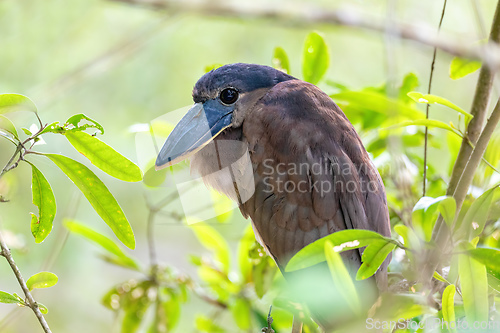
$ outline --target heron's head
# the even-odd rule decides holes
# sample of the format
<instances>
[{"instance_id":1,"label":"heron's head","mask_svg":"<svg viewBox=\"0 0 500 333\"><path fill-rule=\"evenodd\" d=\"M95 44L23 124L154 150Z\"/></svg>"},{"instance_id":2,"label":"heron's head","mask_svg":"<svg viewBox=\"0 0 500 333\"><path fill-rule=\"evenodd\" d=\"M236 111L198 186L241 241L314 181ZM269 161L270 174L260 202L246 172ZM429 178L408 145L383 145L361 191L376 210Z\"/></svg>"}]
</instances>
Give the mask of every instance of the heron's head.
<instances>
[{"instance_id":1,"label":"heron's head","mask_svg":"<svg viewBox=\"0 0 500 333\"><path fill-rule=\"evenodd\" d=\"M219 135L229 128L236 128L241 126L248 112L266 92L280 82L291 80L295 78L271 67L261 65L237 63L223 66L207 73L198 80L193 90L193 99L195 103L192 107L176 126L167 139L156 160L156 169L167 167L177 163L191 156L201 149Z\"/></svg>"}]
</instances>

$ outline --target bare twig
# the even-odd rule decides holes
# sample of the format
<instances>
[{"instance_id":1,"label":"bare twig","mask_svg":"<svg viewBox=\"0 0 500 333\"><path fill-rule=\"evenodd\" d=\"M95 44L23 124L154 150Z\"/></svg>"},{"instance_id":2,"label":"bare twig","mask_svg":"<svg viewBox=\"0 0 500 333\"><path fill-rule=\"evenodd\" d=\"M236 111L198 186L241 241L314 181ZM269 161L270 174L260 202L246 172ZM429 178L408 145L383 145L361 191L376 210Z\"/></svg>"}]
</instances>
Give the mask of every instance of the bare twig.
<instances>
[{"instance_id":1,"label":"bare twig","mask_svg":"<svg viewBox=\"0 0 500 333\"><path fill-rule=\"evenodd\" d=\"M27 286L24 280L20 271L15 262L9 249L4 240L1 231L0 233L0 240L1 256L5 257L9 264L17 279L20 286L23 291L26 298L25 304L32 309L36 316L45 333L52 333L42 313L41 312L37 303L34 299Z\"/></svg>"},{"instance_id":2,"label":"bare twig","mask_svg":"<svg viewBox=\"0 0 500 333\"><path fill-rule=\"evenodd\" d=\"M236 3L220 1L195 1L189 0L185 1L139 0L109 0L112 1L141 6L157 10L164 10L174 13L192 13L201 15L205 17L230 17L246 19L266 19L286 25L299 26L322 25L339 25L346 26L384 33L389 33L399 38L411 40L431 47L435 47L455 56L481 60L485 64L494 69L500 68L500 54L498 45L491 43L484 45L473 45L475 41L465 41L461 38L456 38L443 34L438 35L434 28L423 25L416 26L400 22L394 25L394 29L388 32L385 21L370 17L365 17L352 10L330 10L309 5L283 6L276 4L269 3L264 6L240 6Z\"/></svg>"},{"instance_id":3,"label":"bare twig","mask_svg":"<svg viewBox=\"0 0 500 333\"><path fill-rule=\"evenodd\" d=\"M272 328L273 319L271 315L272 307L271 305L269 311L267 318L267 327L263 328L262 328L261 332L266 333L275 333L275 332Z\"/></svg>"},{"instance_id":4,"label":"bare twig","mask_svg":"<svg viewBox=\"0 0 500 333\"><path fill-rule=\"evenodd\" d=\"M423 174L423 185L422 196L425 196L426 192L427 170L427 161L428 139L428 128L426 125L425 129L424 150ZM428 87L428 94L431 94L432 83L435 66L436 59L437 53L437 47L434 47L429 78ZM437 31L439 32L441 28L445 13L446 10L447 0L444 0L442 11ZM426 104L426 119L430 118L429 117L430 104Z\"/></svg>"}]
</instances>

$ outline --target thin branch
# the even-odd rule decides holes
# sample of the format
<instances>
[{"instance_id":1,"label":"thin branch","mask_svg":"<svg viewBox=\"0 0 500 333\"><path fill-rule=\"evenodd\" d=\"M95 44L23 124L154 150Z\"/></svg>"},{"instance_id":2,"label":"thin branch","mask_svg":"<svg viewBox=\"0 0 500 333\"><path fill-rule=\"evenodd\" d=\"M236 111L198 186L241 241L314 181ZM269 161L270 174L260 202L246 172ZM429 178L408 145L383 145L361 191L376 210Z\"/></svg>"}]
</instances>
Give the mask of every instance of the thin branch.
<instances>
[{"instance_id":1,"label":"thin branch","mask_svg":"<svg viewBox=\"0 0 500 333\"><path fill-rule=\"evenodd\" d=\"M458 183L454 195L457 205L457 211L459 211L464 201L474 176L476 170L482 160L482 159L492 135L500 120L500 98L495 107L478 139L474 149Z\"/></svg>"},{"instance_id":2,"label":"thin branch","mask_svg":"<svg viewBox=\"0 0 500 333\"><path fill-rule=\"evenodd\" d=\"M27 286L24 280L20 271L15 262L9 249L4 240L1 231L0 233L0 240L1 256L5 257L9 264L17 279L19 284L25 295L26 299L26 304L32 309L36 316L45 333L52 333L42 313L41 312L37 303L34 299Z\"/></svg>"},{"instance_id":3,"label":"thin branch","mask_svg":"<svg viewBox=\"0 0 500 333\"><path fill-rule=\"evenodd\" d=\"M289 6L275 5L271 2L263 6L239 6L237 2L233 3L225 1L196 1L188 0L184 1L140 0L108 0L158 10L164 10L173 13L191 13L206 17L229 17L245 19L263 19L289 26L334 25L348 26L393 35L398 38L411 40L432 47L436 47L452 55L467 58L480 60L485 64L493 69L500 69L500 48L492 42L485 45L476 45L473 40L467 41L460 37L453 37L443 34L438 35L434 28L421 24L417 26L401 22L394 24L394 28L387 32L387 26L384 20L364 16L354 10L330 10L309 5L303 5Z\"/></svg>"},{"instance_id":4,"label":"thin branch","mask_svg":"<svg viewBox=\"0 0 500 333\"><path fill-rule=\"evenodd\" d=\"M447 192L448 195L452 195L455 191L457 185L472 152L472 148L467 141L468 139L473 144L475 144L483 127L487 115L487 111L490 98L495 71L483 64L481 68L471 109L472 118L467 128L466 137L462 142L459 153L452 172ZM500 40L500 0L497 5L493 20L491 31L489 39L491 43L499 44Z\"/></svg>"},{"instance_id":5,"label":"thin branch","mask_svg":"<svg viewBox=\"0 0 500 333\"><path fill-rule=\"evenodd\" d=\"M423 174L423 187L422 196L425 196L426 192L427 170L427 161L428 139L428 128L426 125L425 129L424 150ZM433 55L432 59L430 72L428 86L428 94L431 94L432 83L435 66L436 59L437 53L437 47L434 47ZM445 13L446 10L447 0L444 0L444 2L440 19L437 31L440 32ZM429 114L430 104L426 104L426 119L429 119Z\"/></svg>"}]
</instances>

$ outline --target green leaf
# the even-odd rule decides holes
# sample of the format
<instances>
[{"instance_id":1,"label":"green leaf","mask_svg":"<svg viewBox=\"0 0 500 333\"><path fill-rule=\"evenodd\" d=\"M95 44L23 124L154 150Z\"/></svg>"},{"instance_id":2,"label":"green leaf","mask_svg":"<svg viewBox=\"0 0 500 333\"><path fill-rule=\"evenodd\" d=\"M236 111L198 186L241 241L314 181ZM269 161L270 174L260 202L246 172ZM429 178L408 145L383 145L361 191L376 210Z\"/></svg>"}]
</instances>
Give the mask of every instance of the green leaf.
<instances>
[{"instance_id":1,"label":"green leaf","mask_svg":"<svg viewBox=\"0 0 500 333\"><path fill-rule=\"evenodd\" d=\"M203 315L197 315L196 319L195 320L195 325L196 329L202 332L211 333L224 333L225 331L223 328L213 322L213 320Z\"/></svg>"},{"instance_id":2,"label":"green leaf","mask_svg":"<svg viewBox=\"0 0 500 333\"><path fill-rule=\"evenodd\" d=\"M359 314L361 310L360 301L356 289L349 273L339 253L335 249L334 245L329 241L324 242L324 250L327 263L335 286L344 299L355 313Z\"/></svg>"},{"instance_id":3,"label":"green leaf","mask_svg":"<svg viewBox=\"0 0 500 333\"><path fill-rule=\"evenodd\" d=\"M433 277L437 280L440 281L449 285L452 284L437 272L436 271L433 273Z\"/></svg>"},{"instance_id":4,"label":"green leaf","mask_svg":"<svg viewBox=\"0 0 500 333\"><path fill-rule=\"evenodd\" d=\"M439 104L450 108L462 114L469 119L473 118L473 116L462 109L448 100L442 97L434 95L428 94L423 94L419 92L408 92L408 96L414 100L415 102L429 104Z\"/></svg>"},{"instance_id":5,"label":"green leaf","mask_svg":"<svg viewBox=\"0 0 500 333\"><path fill-rule=\"evenodd\" d=\"M121 333L133 333L137 332L141 324L145 314L151 303L151 301L148 296L147 290L145 290L141 296L132 300L132 302L128 306L125 312L122 323Z\"/></svg>"},{"instance_id":6,"label":"green leaf","mask_svg":"<svg viewBox=\"0 0 500 333\"><path fill-rule=\"evenodd\" d=\"M404 127L413 126L421 126L441 128L449 131L453 133L462 138L463 136L460 132L451 126L443 122L438 120L426 119L421 119L417 120L414 120L404 121L398 124L383 128L380 130L391 130Z\"/></svg>"},{"instance_id":7,"label":"green leaf","mask_svg":"<svg viewBox=\"0 0 500 333\"><path fill-rule=\"evenodd\" d=\"M215 64L213 64L205 66L204 71L206 73L207 73L218 68L223 66L223 64L217 63Z\"/></svg>"},{"instance_id":8,"label":"green leaf","mask_svg":"<svg viewBox=\"0 0 500 333\"><path fill-rule=\"evenodd\" d=\"M47 307L41 303L37 302L37 304L41 313L43 314L47 314L49 311Z\"/></svg>"},{"instance_id":9,"label":"green leaf","mask_svg":"<svg viewBox=\"0 0 500 333\"><path fill-rule=\"evenodd\" d=\"M248 301L239 297L231 306L230 309L234 319L238 327L242 330L248 331L251 327L251 307Z\"/></svg>"},{"instance_id":10,"label":"green leaf","mask_svg":"<svg viewBox=\"0 0 500 333\"><path fill-rule=\"evenodd\" d=\"M131 227L120 206L104 184L92 171L82 164L76 161L64 156L56 154L44 154L57 165L80 190L83 193L94 209L115 234L121 242L131 249L135 249L135 238Z\"/></svg>"},{"instance_id":11,"label":"green leaf","mask_svg":"<svg viewBox=\"0 0 500 333\"><path fill-rule=\"evenodd\" d=\"M469 249L468 254L473 258L479 262L485 265L488 270L491 270L500 275L500 252L498 249L488 248L477 248L473 249Z\"/></svg>"},{"instance_id":12,"label":"green leaf","mask_svg":"<svg viewBox=\"0 0 500 333\"><path fill-rule=\"evenodd\" d=\"M483 230L487 219L491 204L492 199L495 191L498 185L486 191L474 201L467 211L465 215L461 224L461 228L465 228L466 233L469 235L469 239L472 239L479 235Z\"/></svg>"},{"instance_id":13,"label":"green leaf","mask_svg":"<svg viewBox=\"0 0 500 333\"><path fill-rule=\"evenodd\" d=\"M199 223L189 224L190 229L194 232L200 243L208 249L214 252L215 258L220 264L222 269L226 274L229 272L230 264L230 251L229 246L226 241L219 233L219 232L209 225L203 222L197 222Z\"/></svg>"},{"instance_id":14,"label":"green leaf","mask_svg":"<svg viewBox=\"0 0 500 333\"><path fill-rule=\"evenodd\" d=\"M362 280L371 277L378 269L382 264L386 258L394 249L396 245L388 242L384 239L385 240L377 240L368 245L363 252L362 257L362 264L358 270L356 277L356 280Z\"/></svg>"},{"instance_id":15,"label":"green leaf","mask_svg":"<svg viewBox=\"0 0 500 333\"><path fill-rule=\"evenodd\" d=\"M180 301L178 296L173 294L174 293L170 293L170 299L162 303L163 308L165 313L166 320L166 324L168 331L169 331L175 328L179 322L181 315L181 310Z\"/></svg>"},{"instance_id":16,"label":"green leaf","mask_svg":"<svg viewBox=\"0 0 500 333\"><path fill-rule=\"evenodd\" d=\"M399 99L405 102L406 103L413 103L414 101L406 95L411 91L412 91L419 86L419 81L417 76L413 73L409 73L404 77L403 82L399 90Z\"/></svg>"},{"instance_id":17,"label":"green leaf","mask_svg":"<svg viewBox=\"0 0 500 333\"><path fill-rule=\"evenodd\" d=\"M376 232L362 229L349 229L336 232L319 239L303 248L292 257L285 269L287 272L309 267L321 262L325 261L324 248L327 240L337 247L335 251L340 252L366 246L376 240L386 239Z\"/></svg>"},{"instance_id":18,"label":"green leaf","mask_svg":"<svg viewBox=\"0 0 500 333\"><path fill-rule=\"evenodd\" d=\"M462 58L454 57L450 64L449 75L451 79L456 80L464 77L478 70L481 66L481 62L479 61Z\"/></svg>"},{"instance_id":19,"label":"green leaf","mask_svg":"<svg viewBox=\"0 0 500 333\"><path fill-rule=\"evenodd\" d=\"M9 119L4 116L0 115L0 130L4 130L9 133L12 134L15 139L19 140L18 133L15 126Z\"/></svg>"},{"instance_id":20,"label":"green leaf","mask_svg":"<svg viewBox=\"0 0 500 333\"><path fill-rule=\"evenodd\" d=\"M288 74L290 74L290 66L288 57L284 49L280 47L275 47L274 52L272 60L273 67L282 71Z\"/></svg>"},{"instance_id":21,"label":"green leaf","mask_svg":"<svg viewBox=\"0 0 500 333\"><path fill-rule=\"evenodd\" d=\"M119 245L109 238L86 226L80 223L68 220L64 220L64 225L72 232L76 234L80 235L102 247L102 248L120 259L123 266L136 270L139 270L139 266L135 260L127 255L120 247Z\"/></svg>"},{"instance_id":22,"label":"green leaf","mask_svg":"<svg viewBox=\"0 0 500 333\"><path fill-rule=\"evenodd\" d=\"M487 274L485 266L464 253L459 256L459 272L462 295L466 316L467 319L470 324L476 321L488 321L488 311L489 307L488 302L488 285Z\"/></svg>"},{"instance_id":23,"label":"green leaf","mask_svg":"<svg viewBox=\"0 0 500 333\"><path fill-rule=\"evenodd\" d=\"M278 269L275 263L267 255L261 258L259 263L255 265L251 272L251 276L254 284L255 294L256 292L257 297L262 298L267 292L271 287L275 276Z\"/></svg>"},{"instance_id":24,"label":"green leaf","mask_svg":"<svg viewBox=\"0 0 500 333\"><path fill-rule=\"evenodd\" d=\"M449 196L447 196L439 203L438 210L439 212L443 217L448 226L451 227L455 218L456 210L456 202L454 198Z\"/></svg>"},{"instance_id":25,"label":"green leaf","mask_svg":"<svg viewBox=\"0 0 500 333\"><path fill-rule=\"evenodd\" d=\"M438 216L437 211L439 206L442 201L448 198L447 196L442 196L437 198L427 197L422 197L415 205L412 212L412 223L417 233L419 233L421 238L428 242L431 238L433 229L436 222Z\"/></svg>"},{"instance_id":26,"label":"green leaf","mask_svg":"<svg viewBox=\"0 0 500 333\"><path fill-rule=\"evenodd\" d=\"M443 292L442 301L442 308L443 320L449 324L456 321L455 320L455 319L454 296L456 292L456 290L455 285L451 284L447 286ZM452 333L453 332L457 330L451 329Z\"/></svg>"},{"instance_id":27,"label":"green leaf","mask_svg":"<svg viewBox=\"0 0 500 333\"><path fill-rule=\"evenodd\" d=\"M37 108L35 104L27 97L23 95L17 94L0 94L0 114L4 114L9 112L22 111L26 111L37 112Z\"/></svg>"},{"instance_id":28,"label":"green leaf","mask_svg":"<svg viewBox=\"0 0 500 333\"><path fill-rule=\"evenodd\" d=\"M392 116L391 112L395 113L399 116L403 116L410 119L425 119L425 114L421 111L397 99L390 98L384 94L378 92L367 90L363 91L344 91L330 95L336 102L343 101L347 103L349 107L358 109L362 113L367 110L373 111L387 117Z\"/></svg>"},{"instance_id":29,"label":"green leaf","mask_svg":"<svg viewBox=\"0 0 500 333\"><path fill-rule=\"evenodd\" d=\"M13 295L3 291L0 291L0 303L15 304L20 303L19 299L17 298Z\"/></svg>"},{"instance_id":30,"label":"green leaf","mask_svg":"<svg viewBox=\"0 0 500 333\"><path fill-rule=\"evenodd\" d=\"M42 243L50 233L53 227L53 222L56 212L56 203L54 195L50 185L44 176L34 165L30 163L32 170L32 190L33 204L37 206L39 211L39 219L35 214L31 213L32 217L31 224L31 231L36 243Z\"/></svg>"},{"instance_id":31,"label":"green leaf","mask_svg":"<svg viewBox=\"0 0 500 333\"><path fill-rule=\"evenodd\" d=\"M239 269L244 283L247 283L251 281L252 261L249 255L250 250L255 242L255 237L252 226L249 224L245 229L244 233L239 242L238 249L238 259Z\"/></svg>"},{"instance_id":32,"label":"green leaf","mask_svg":"<svg viewBox=\"0 0 500 333\"><path fill-rule=\"evenodd\" d=\"M329 55L327 46L322 36L316 32L311 32L306 38L304 46L302 67L304 80L313 84L318 83L325 73L329 65Z\"/></svg>"},{"instance_id":33,"label":"green leaf","mask_svg":"<svg viewBox=\"0 0 500 333\"><path fill-rule=\"evenodd\" d=\"M60 125L58 121L56 121L46 126L40 133L40 135L47 133L50 133L63 134L66 132L66 128Z\"/></svg>"},{"instance_id":34,"label":"green leaf","mask_svg":"<svg viewBox=\"0 0 500 333\"><path fill-rule=\"evenodd\" d=\"M64 127L69 131L81 131L85 130L89 128L94 128L98 129L101 133L102 134L104 134L104 130L103 128L99 123L83 114L76 114L69 118L66 122L65 126ZM72 125L73 127L74 128L70 128L66 125ZM82 120L85 123L81 124Z\"/></svg>"},{"instance_id":35,"label":"green leaf","mask_svg":"<svg viewBox=\"0 0 500 333\"><path fill-rule=\"evenodd\" d=\"M57 284L58 280L58 276L53 273L49 272L40 272L30 277L26 282L27 287L30 291L36 288L38 289L51 287Z\"/></svg>"},{"instance_id":36,"label":"green leaf","mask_svg":"<svg viewBox=\"0 0 500 333\"><path fill-rule=\"evenodd\" d=\"M29 136L32 136L32 134L30 130L26 128L21 128L24 133Z\"/></svg>"},{"instance_id":37,"label":"green leaf","mask_svg":"<svg viewBox=\"0 0 500 333\"><path fill-rule=\"evenodd\" d=\"M116 178L124 181L133 182L142 181L142 174L140 168L135 164L112 148L94 136L82 131L74 132L69 131L65 133L65 136L75 149L85 156L97 167L103 171Z\"/></svg>"}]
</instances>

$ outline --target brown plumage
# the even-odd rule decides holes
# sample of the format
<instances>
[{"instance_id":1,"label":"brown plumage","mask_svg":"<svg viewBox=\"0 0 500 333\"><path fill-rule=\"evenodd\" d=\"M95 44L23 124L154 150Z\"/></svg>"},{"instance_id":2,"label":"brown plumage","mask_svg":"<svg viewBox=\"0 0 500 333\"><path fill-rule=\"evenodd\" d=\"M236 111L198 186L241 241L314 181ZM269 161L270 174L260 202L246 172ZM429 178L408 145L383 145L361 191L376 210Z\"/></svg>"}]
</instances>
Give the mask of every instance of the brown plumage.
<instances>
[{"instance_id":1,"label":"brown plumage","mask_svg":"<svg viewBox=\"0 0 500 333\"><path fill-rule=\"evenodd\" d=\"M390 226L384 187L379 175L354 128L341 110L332 99L315 86L264 66L236 64L225 66L204 76L196 85L193 93L194 101L202 103L216 99L221 90L227 86L239 89L239 99L234 104L231 124L216 135L212 145L208 145L195 152L191 160L192 169L201 174L208 185L238 200L242 214L252 220L257 239L261 242L283 272L286 265L292 256L305 246L323 237L340 230L356 228L372 230L390 237ZM322 327L329 328L339 319L331 319L324 303L312 304L309 298L307 302L315 318ZM360 266L362 249L340 253L353 274ZM239 82L250 78L257 70L263 70L265 75L270 76L270 83L238 86ZM388 258L375 275L379 289L386 289ZM291 280L312 279L301 271L292 274L284 273L285 277ZM308 270L319 275L328 273L322 264ZM242 143L240 145L224 145L226 141ZM247 156L247 162L241 164L242 156ZM312 284L325 282L322 278Z\"/></svg>"}]
</instances>

